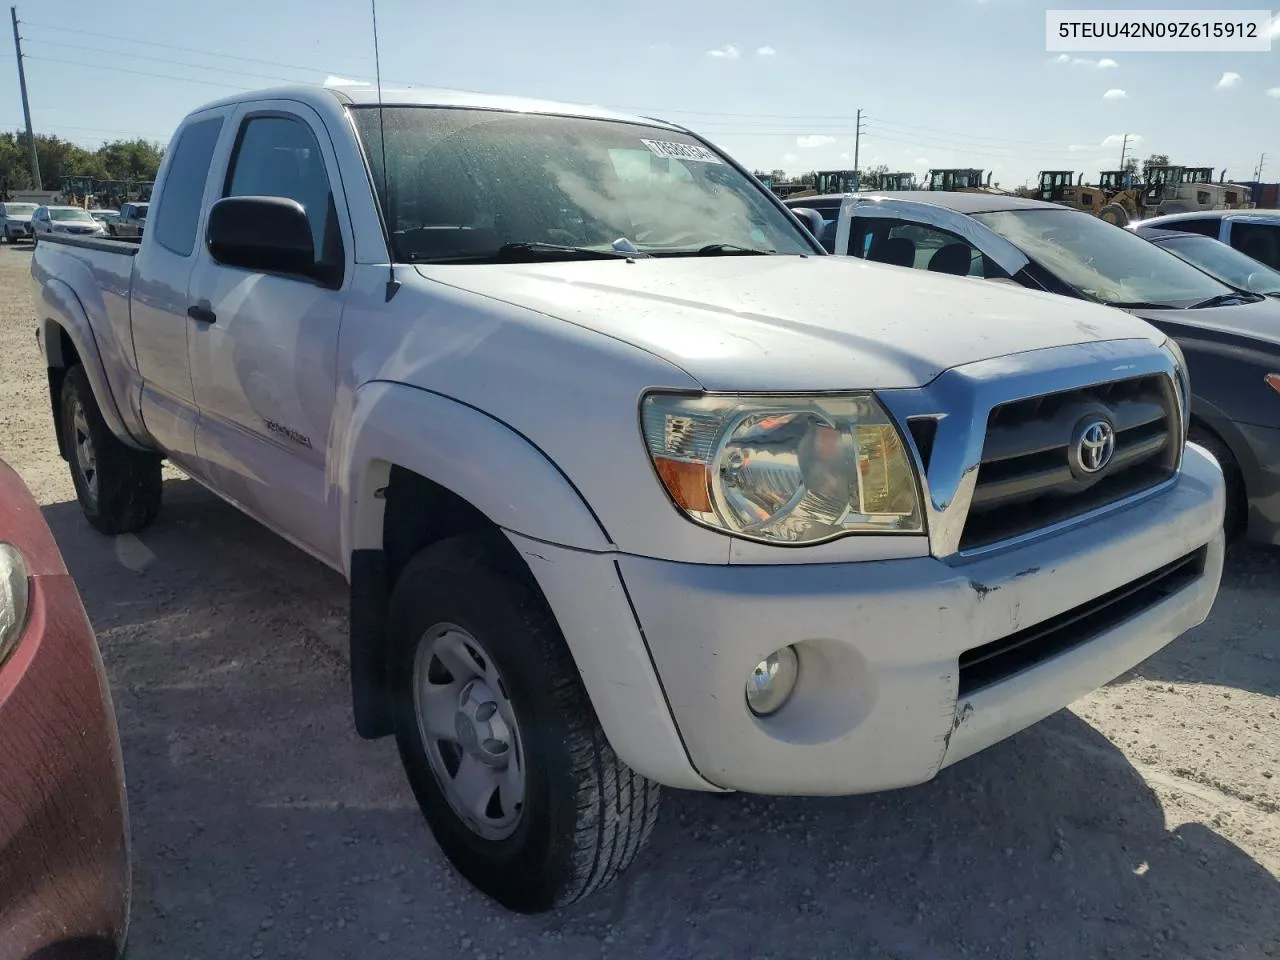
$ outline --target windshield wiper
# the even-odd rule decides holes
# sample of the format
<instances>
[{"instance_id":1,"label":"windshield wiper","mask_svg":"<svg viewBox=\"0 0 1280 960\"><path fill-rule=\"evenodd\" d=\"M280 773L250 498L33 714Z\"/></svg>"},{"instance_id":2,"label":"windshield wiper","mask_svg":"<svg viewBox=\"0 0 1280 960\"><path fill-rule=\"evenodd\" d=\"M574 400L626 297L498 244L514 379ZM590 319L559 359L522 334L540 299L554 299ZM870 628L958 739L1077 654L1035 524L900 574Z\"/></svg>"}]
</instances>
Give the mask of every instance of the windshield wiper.
<instances>
[{"instance_id":1,"label":"windshield wiper","mask_svg":"<svg viewBox=\"0 0 1280 960\"><path fill-rule=\"evenodd\" d=\"M696 250L696 256L754 255L770 255L775 254L777 250L768 250L727 243L713 243L701 247Z\"/></svg>"},{"instance_id":2,"label":"windshield wiper","mask_svg":"<svg viewBox=\"0 0 1280 960\"><path fill-rule=\"evenodd\" d=\"M1197 303L1193 305L1192 309L1207 308L1239 302L1244 303L1256 302L1256 298L1261 299L1260 295L1252 294L1239 291L1219 295Z\"/></svg>"},{"instance_id":3,"label":"windshield wiper","mask_svg":"<svg viewBox=\"0 0 1280 960\"><path fill-rule=\"evenodd\" d=\"M434 257L417 257L411 255L409 259L415 262L443 264L485 262L493 263L556 260L633 259L649 256L641 252L573 246L537 241L521 241L504 244L495 251L467 255Z\"/></svg>"},{"instance_id":4,"label":"windshield wiper","mask_svg":"<svg viewBox=\"0 0 1280 960\"><path fill-rule=\"evenodd\" d=\"M1119 302L1106 300L1101 300L1105 305L1121 309L1148 309L1171 310L1178 308L1168 303L1144 301Z\"/></svg>"}]
</instances>

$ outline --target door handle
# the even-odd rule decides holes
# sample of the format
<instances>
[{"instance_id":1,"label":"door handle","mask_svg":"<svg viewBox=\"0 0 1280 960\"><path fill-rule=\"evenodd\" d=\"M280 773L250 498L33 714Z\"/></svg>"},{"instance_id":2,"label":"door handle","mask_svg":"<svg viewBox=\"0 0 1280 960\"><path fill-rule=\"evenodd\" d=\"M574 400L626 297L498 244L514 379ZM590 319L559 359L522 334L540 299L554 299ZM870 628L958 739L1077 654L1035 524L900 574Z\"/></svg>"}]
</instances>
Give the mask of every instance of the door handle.
<instances>
[{"instance_id":1,"label":"door handle","mask_svg":"<svg viewBox=\"0 0 1280 960\"><path fill-rule=\"evenodd\" d=\"M188 307L187 313L188 317L201 323L212 324L216 322L216 315L214 311L206 307L198 305L193 305Z\"/></svg>"}]
</instances>

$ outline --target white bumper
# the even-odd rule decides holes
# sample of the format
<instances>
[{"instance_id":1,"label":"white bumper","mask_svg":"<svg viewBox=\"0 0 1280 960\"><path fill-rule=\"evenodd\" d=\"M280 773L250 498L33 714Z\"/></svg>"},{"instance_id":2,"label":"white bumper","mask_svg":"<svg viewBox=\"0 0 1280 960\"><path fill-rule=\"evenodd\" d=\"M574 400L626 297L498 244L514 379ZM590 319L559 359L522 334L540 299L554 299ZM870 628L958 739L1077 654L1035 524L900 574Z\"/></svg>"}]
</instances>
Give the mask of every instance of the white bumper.
<instances>
[{"instance_id":1,"label":"white bumper","mask_svg":"<svg viewBox=\"0 0 1280 960\"><path fill-rule=\"evenodd\" d=\"M628 556L616 558L636 618L689 760L705 780L722 788L774 794L846 794L909 786L1043 718L1134 666L1207 617L1215 599L1222 570L1223 481L1216 460L1190 445L1174 487L1129 509L1008 552L953 566L931 558L840 564L721 566L675 563ZM789 703L775 716L759 720L745 707L744 684L754 664L785 644L798 645L801 679ZM603 687L607 656L597 648L584 678L614 746L637 769L656 769L638 732L613 707L622 691ZM1026 644L1034 662L1008 660L976 685L972 668L960 669L961 655L1046 622L1061 624L1048 638ZM1191 554L1192 563L1126 599L1099 605L1101 599ZM599 631L589 640L570 628L565 632L575 652L608 641ZM656 703L635 727L653 726ZM555 609L569 597L548 597Z\"/></svg>"}]
</instances>

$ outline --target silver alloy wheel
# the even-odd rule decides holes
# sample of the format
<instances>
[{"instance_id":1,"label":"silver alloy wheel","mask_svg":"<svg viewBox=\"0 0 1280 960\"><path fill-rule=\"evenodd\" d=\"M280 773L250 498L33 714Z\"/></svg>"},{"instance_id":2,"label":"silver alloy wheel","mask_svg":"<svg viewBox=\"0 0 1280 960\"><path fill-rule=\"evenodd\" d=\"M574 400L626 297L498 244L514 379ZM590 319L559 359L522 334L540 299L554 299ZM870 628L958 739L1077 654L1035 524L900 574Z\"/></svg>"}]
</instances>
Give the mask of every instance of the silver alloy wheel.
<instances>
[{"instance_id":1,"label":"silver alloy wheel","mask_svg":"<svg viewBox=\"0 0 1280 960\"><path fill-rule=\"evenodd\" d=\"M96 455L88 425L86 412L80 398L76 397L73 401L72 416L73 439L75 450L75 463L83 483L87 497L95 505L98 498L98 475L96 465Z\"/></svg>"},{"instance_id":2,"label":"silver alloy wheel","mask_svg":"<svg viewBox=\"0 0 1280 960\"><path fill-rule=\"evenodd\" d=\"M475 834L489 840L504 840L516 830L523 810L525 786L525 760L517 722L506 687L489 654L467 630L448 622L432 626L418 642L414 667L414 700L418 729L432 770L450 806Z\"/></svg>"}]
</instances>

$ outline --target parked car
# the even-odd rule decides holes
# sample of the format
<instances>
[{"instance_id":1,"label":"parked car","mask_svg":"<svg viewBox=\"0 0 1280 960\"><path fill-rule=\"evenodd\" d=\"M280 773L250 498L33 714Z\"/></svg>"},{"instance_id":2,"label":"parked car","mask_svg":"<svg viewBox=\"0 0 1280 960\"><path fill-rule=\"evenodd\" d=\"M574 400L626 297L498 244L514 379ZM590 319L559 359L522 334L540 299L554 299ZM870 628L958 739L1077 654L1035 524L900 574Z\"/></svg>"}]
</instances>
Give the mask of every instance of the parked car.
<instances>
[{"instance_id":1,"label":"parked car","mask_svg":"<svg viewBox=\"0 0 1280 960\"><path fill-rule=\"evenodd\" d=\"M1280 370L1280 302L1231 287L1127 230L1056 204L1013 197L959 193L879 194L846 197L813 197L787 204L799 210L820 233L827 250L917 269L1016 282L1024 286L1123 309L1156 325L1177 340L1189 362L1193 392L1190 439L1211 451L1223 465L1228 487L1227 532L1267 544L1280 544L1280 405L1276 404L1273 375Z\"/></svg>"},{"instance_id":2,"label":"parked car","mask_svg":"<svg viewBox=\"0 0 1280 960\"><path fill-rule=\"evenodd\" d=\"M10 243L32 237L31 218L37 207L36 203L14 202L2 202L0 206L0 230L5 241Z\"/></svg>"},{"instance_id":3,"label":"parked car","mask_svg":"<svg viewBox=\"0 0 1280 960\"><path fill-rule=\"evenodd\" d=\"M38 956L115 960L125 943L130 899L129 842L121 749L109 689L95 637L77 591L38 505L14 470L0 460L0 741L0 956L6 960Z\"/></svg>"},{"instance_id":4,"label":"parked car","mask_svg":"<svg viewBox=\"0 0 1280 960\"><path fill-rule=\"evenodd\" d=\"M1158 245L1225 283L1236 288L1267 296L1280 298L1280 272L1215 239L1199 234L1139 225L1133 228L1136 234Z\"/></svg>"},{"instance_id":5,"label":"parked car","mask_svg":"<svg viewBox=\"0 0 1280 960\"><path fill-rule=\"evenodd\" d=\"M1148 218L1134 225L1146 228L1168 229L1200 234L1217 239L1272 268L1280 271L1280 210L1252 209L1248 210L1225 210L1193 212Z\"/></svg>"},{"instance_id":6,"label":"parked car","mask_svg":"<svg viewBox=\"0 0 1280 960\"><path fill-rule=\"evenodd\" d=\"M832 795L916 785L1115 677L1207 617L1221 578L1223 482L1219 464L1185 438L1188 390L1178 347L1146 322L1093 304L946 277L922 278L830 258L772 194L733 160L680 126L586 106L439 91L390 93L382 110L369 86L272 90L218 101L188 116L166 152L152 199L157 211L139 245L58 237L33 256L34 297L60 441L87 521L107 534L140 530L160 513L162 456L350 579L353 716L363 737L395 735L411 786L441 848L474 885L515 910L546 910L598 891L635 860L654 826L661 784L693 790ZM93 480L78 455L80 411L91 425Z\"/></svg>"},{"instance_id":7,"label":"parked car","mask_svg":"<svg viewBox=\"0 0 1280 960\"><path fill-rule=\"evenodd\" d=\"M49 206L41 205L36 208L32 216L32 240L37 244L43 237L62 235L84 236L89 237L106 235L106 229L84 209L71 206Z\"/></svg>"},{"instance_id":8,"label":"parked car","mask_svg":"<svg viewBox=\"0 0 1280 960\"><path fill-rule=\"evenodd\" d=\"M116 210L94 208L88 211L93 218L101 223L106 227L120 219L120 211Z\"/></svg>"},{"instance_id":9,"label":"parked car","mask_svg":"<svg viewBox=\"0 0 1280 960\"><path fill-rule=\"evenodd\" d=\"M122 238L138 238L142 236L149 207L149 203L125 203L120 209L118 217L108 224L108 231L111 236Z\"/></svg>"}]
</instances>

